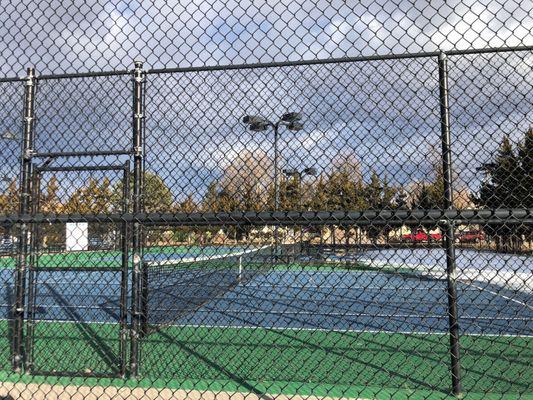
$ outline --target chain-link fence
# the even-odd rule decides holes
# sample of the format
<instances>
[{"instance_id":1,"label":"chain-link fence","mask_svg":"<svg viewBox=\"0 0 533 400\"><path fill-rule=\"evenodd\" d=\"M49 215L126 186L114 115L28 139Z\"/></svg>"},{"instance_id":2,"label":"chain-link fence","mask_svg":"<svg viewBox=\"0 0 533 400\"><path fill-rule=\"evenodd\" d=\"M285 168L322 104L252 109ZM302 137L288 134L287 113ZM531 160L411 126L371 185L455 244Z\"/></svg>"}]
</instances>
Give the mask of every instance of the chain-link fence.
<instances>
[{"instance_id":1,"label":"chain-link fence","mask_svg":"<svg viewBox=\"0 0 533 400\"><path fill-rule=\"evenodd\" d=\"M0 310L0 395L9 398L273 398L485 398L512 399L533 396L533 257L533 45L531 4L485 2L433 4L381 1L350 3L315 2L200 2L176 5L143 2L44 4L31 10L24 4L3 4L0 93L1 174L0 191L0 269L3 293ZM13 75L27 64L35 65L22 78Z\"/></svg>"}]
</instances>

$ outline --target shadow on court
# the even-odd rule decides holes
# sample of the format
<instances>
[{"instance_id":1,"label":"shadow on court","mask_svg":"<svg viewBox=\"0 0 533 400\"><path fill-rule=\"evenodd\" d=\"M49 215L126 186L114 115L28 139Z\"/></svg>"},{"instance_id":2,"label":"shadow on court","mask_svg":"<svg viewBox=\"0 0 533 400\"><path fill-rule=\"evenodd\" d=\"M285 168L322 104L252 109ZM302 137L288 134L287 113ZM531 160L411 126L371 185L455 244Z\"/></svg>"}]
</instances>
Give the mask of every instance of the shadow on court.
<instances>
[{"instance_id":1,"label":"shadow on court","mask_svg":"<svg viewBox=\"0 0 533 400\"><path fill-rule=\"evenodd\" d=\"M118 336L114 338L101 335L109 332L105 330L100 332L99 326L85 321L78 308L72 304L50 284L44 282L44 286L51 295L56 305L60 307L70 321L64 326L50 325L48 330L46 321L35 321L36 329L40 325L43 329L37 329L33 339L35 369L45 371L50 363L49 357L55 360L54 372L65 363L60 360L61 355L56 354L52 357L51 347L55 341L70 340L73 334L73 339L83 343L77 343L76 348L81 351L77 352L78 364L86 364L85 369L95 373L119 373L120 363L117 349L110 347L109 342L118 341ZM92 371L95 366L103 371ZM72 332L71 325L75 328L77 334ZM47 347L50 353L44 352ZM65 369L71 371L72 367Z\"/></svg>"}]
</instances>

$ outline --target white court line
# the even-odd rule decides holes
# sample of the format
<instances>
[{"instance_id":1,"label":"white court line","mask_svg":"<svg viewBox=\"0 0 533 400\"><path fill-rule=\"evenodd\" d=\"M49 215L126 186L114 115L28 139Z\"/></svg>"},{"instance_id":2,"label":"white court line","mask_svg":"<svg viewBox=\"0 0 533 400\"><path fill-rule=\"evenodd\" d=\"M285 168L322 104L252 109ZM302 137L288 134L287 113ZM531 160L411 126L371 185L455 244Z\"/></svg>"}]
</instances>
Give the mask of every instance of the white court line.
<instances>
[{"instance_id":1,"label":"white court line","mask_svg":"<svg viewBox=\"0 0 533 400\"><path fill-rule=\"evenodd\" d=\"M166 312L187 311L191 314L196 313L209 314L217 312L241 314L245 313L267 315L279 315L304 316L315 315L337 317L369 317L393 319L396 318L413 318L426 319L430 318L437 319L447 319L447 315L439 314L395 314L373 313L348 313L308 311L288 311L284 310L276 311L264 311L253 309L246 310L241 308L237 309L231 309L185 310L182 308L163 308L154 310L156 312ZM520 317L514 317L474 316L462 315L461 319L471 320L506 321L532 321L532 318ZM101 307L95 306L71 306L49 305L46 309L70 309L93 310L97 310L104 312ZM106 307L109 309L121 309L115 305L114 307ZM179 318L185 318L188 316L183 316Z\"/></svg>"},{"instance_id":2,"label":"white court line","mask_svg":"<svg viewBox=\"0 0 533 400\"><path fill-rule=\"evenodd\" d=\"M273 330L306 331L334 332L347 333L391 333L421 335L449 335L449 332L407 331L393 331L366 329L355 329L351 330L334 328L330 329L322 328L305 328L285 327L263 326L233 325L227 325L223 326L215 325L210 325L178 324L170 326L177 327L211 328L247 329L264 329ZM477 336L500 337L516 337L533 338L533 335L505 334L467 333L462 333L461 336Z\"/></svg>"},{"instance_id":3,"label":"white court line","mask_svg":"<svg viewBox=\"0 0 533 400\"><path fill-rule=\"evenodd\" d=\"M277 283L265 284L267 283L259 284L251 284L247 283L239 286L239 287L250 288L259 288L300 289L321 289L319 288L328 289L353 290L373 290L414 291L418 290L423 291L429 291L436 289L432 286L423 288L419 287L411 287L377 286L349 286L327 285L309 285L305 284L299 285L287 285ZM109 284L94 282L82 282L88 286L93 285L98 283L99 286L120 286L120 284ZM46 283L63 284L72 284L72 281L58 282L43 281L38 283L42 284ZM187 286L187 281L180 284L175 284L175 286ZM211 285L210 287L214 287L217 285Z\"/></svg>"},{"instance_id":4,"label":"white court line","mask_svg":"<svg viewBox=\"0 0 533 400\"><path fill-rule=\"evenodd\" d=\"M381 266L386 266L386 265L399 268L403 265L423 271L429 272L435 274L435 269L439 267L436 265L415 264L403 263L387 263L382 261L367 259L361 259L360 262L367 262ZM480 286L466 280L458 279L458 281L465 284L473 287L481 291L485 291L490 293L493 295L498 296L526 307L533 310L533 306L527 304L516 299L511 298L502 294ZM439 275L446 276L445 272L438 271ZM427 270L419 268L421 267L426 268Z\"/></svg>"},{"instance_id":5,"label":"white court line","mask_svg":"<svg viewBox=\"0 0 533 400\"><path fill-rule=\"evenodd\" d=\"M502 294L483 287L477 285L467 281L462 280L458 280L461 282L474 287L482 291L486 291L494 295L499 296L507 300L517 303L530 309L533 310L533 306L531 306L526 303L520 301L516 299L506 296Z\"/></svg>"},{"instance_id":6,"label":"white court line","mask_svg":"<svg viewBox=\"0 0 533 400\"><path fill-rule=\"evenodd\" d=\"M440 319L448 319L447 314L438 314L434 315L430 314L394 314L372 313L340 313L336 312L332 313L328 312L298 311L287 311L283 310L277 311L264 311L253 309L248 310L240 308L241 309L210 309L204 310L200 309L192 311L195 313L212 313L216 312L233 313L269 314L276 315L314 315L338 317L375 317L392 319L393 318L416 318L425 319L429 318ZM533 321L533 319L525 317L505 317L483 316L469 316L467 315L459 317L462 319L477 320L487 320L491 321L495 320L502 321ZM183 311L183 309L166 308L155 310L160 312L171 311Z\"/></svg>"},{"instance_id":7,"label":"white court line","mask_svg":"<svg viewBox=\"0 0 533 400\"><path fill-rule=\"evenodd\" d=\"M313 328L277 327L273 326L227 325L188 324L180 324L168 325L160 324L160 326L167 326L181 328L209 328L232 329L244 329L255 330L260 329L286 331L310 331L346 333L377 333L394 334L394 333L410 335L449 335L449 332L407 331L393 331L381 330L363 329ZM494 337L533 338L533 335L507 334L477 333L461 333L461 336ZM58 320L36 320L33 322L48 323L80 324L80 321ZM87 324L106 325L119 325L119 322L100 322L94 321ZM0 319L0 321L4 321L8 319Z\"/></svg>"}]
</instances>

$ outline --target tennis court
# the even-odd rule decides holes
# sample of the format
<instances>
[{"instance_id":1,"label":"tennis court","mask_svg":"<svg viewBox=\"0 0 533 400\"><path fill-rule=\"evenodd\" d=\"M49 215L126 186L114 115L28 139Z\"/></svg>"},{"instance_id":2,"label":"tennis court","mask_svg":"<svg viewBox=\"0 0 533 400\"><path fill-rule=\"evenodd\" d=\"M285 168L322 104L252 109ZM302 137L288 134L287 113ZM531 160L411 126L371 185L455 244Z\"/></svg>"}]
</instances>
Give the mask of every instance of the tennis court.
<instances>
[{"instance_id":1,"label":"tennis court","mask_svg":"<svg viewBox=\"0 0 533 400\"><path fill-rule=\"evenodd\" d=\"M298 257L286 262L272 262L269 248L203 247L150 248L145 254L145 260L157 281L151 280L153 293L148 296L148 323L154 329L141 340L141 380L165 382L164 387L327 396L372 396L372 389L383 394L383 387L390 388L390 395L399 396L414 390L422 396L445 397L449 386L449 345L444 251L437 249L377 249L350 255L327 255L319 262L310 262L309 258ZM465 390L473 396L478 393L517 393L529 390L532 385L533 292L525 280L533 269L531 258L458 249L458 295ZM118 369L121 271L59 269L39 271L36 277L33 358L37 370L81 369L91 373ZM89 252L85 254L43 255L48 265L58 266L77 257L80 266L92 262L109 266L118 261L114 252ZM13 271L4 258L2 317L5 329L13 287ZM505 277L505 265L510 267L514 280ZM469 269L477 272L472 280Z\"/></svg>"}]
</instances>

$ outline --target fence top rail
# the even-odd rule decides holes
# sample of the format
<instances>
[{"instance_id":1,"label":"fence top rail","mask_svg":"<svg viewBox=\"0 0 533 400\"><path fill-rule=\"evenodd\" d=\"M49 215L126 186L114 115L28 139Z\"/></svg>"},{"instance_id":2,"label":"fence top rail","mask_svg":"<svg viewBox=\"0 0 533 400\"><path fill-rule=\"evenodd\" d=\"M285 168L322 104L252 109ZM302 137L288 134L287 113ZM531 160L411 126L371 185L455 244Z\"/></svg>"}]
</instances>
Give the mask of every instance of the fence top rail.
<instances>
[{"instance_id":1,"label":"fence top rail","mask_svg":"<svg viewBox=\"0 0 533 400\"><path fill-rule=\"evenodd\" d=\"M35 169L36 172L64 172L87 171L119 171L128 170L128 166L125 164L119 164L115 165L101 165L73 166L65 166L51 167L47 166L41 167L37 166Z\"/></svg>"},{"instance_id":2,"label":"fence top rail","mask_svg":"<svg viewBox=\"0 0 533 400\"><path fill-rule=\"evenodd\" d=\"M134 154L134 150L111 150L107 151L92 151L78 152L74 151L56 152L38 152L32 153L32 158L51 158L74 157L88 157L101 156L124 155L130 155Z\"/></svg>"},{"instance_id":3,"label":"fence top rail","mask_svg":"<svg viewBox=\"0 0 533 400\"><path fill-rule=\"evenodd\" d=\"M437 57L442 54L453 56L475 54L484 54L504 52L533 51L533 46L519 46L515 47L506 47L479 49L427 52L396 54L391 54L349 57L309 60L287 61L243 64L207 66L152 69L147 70L147 73L169 73L192 72L245 69L251 69L268 68L326 64L358 62L405 59L416 58L426 58Z\"/></svg>"},{"instance_id":4,"label":"fence top rail","mask_svg":"<svg viewBox=\"0 0 533 400\"><path fill-rule=\"evenodd\" d=\"M26 77L2 77L4 78L0 78L0 83L18 82L24 82L26 79Z\"/></svg>"},{"instance_id":5,"label":"fence top rail","mask_svg":"<svg viewBox=\"0 0 533 400\"><path fill-rule=\"evenodd\" d=\"M67 79L99 77L114 76L123 76L132 74L130 70L113 70L109 71L98 71L79 73L50 74L42 75L36 77L40 80L46 80Z\"/></svg>"},{"instance_id":6,"label":"fence top rail","mask_svg":"<svg viewBox=\"0 0 533 400\"><path fill-rule=\"evenodd\" d=\"M168 73L177 73L230 70L270 68L341 63L404 59L437 57L441 54L445 54L449 56L456 56L478 54L484 54L508 52L533 51L533 46L516 46L512 47L499 47L472 49L425 52L411 53L374 55L364 56L318 59L305 60L264 62L244 64L234 64L194 66L189 67L161 68L147 69L145 73L161 74ZM43 80L52 80L67 79L131 75L133 70L90 71L86 72L38 75L36 79ZM6 77L0 78L0 83L13 82L21 82L27 79L24 75L23 77Z\"/></svg>"}]
</instances>

